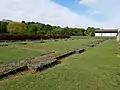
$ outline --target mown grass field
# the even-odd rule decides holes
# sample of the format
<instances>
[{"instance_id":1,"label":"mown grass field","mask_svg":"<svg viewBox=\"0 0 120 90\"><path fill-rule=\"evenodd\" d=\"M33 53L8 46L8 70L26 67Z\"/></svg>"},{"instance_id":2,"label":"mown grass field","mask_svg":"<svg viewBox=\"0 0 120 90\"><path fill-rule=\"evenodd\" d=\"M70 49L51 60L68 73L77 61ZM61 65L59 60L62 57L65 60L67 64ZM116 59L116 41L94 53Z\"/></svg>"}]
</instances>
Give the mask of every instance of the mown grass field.
<instances>
[{"instance_id":1,"label":"mown grass field","mask_svg":"<svg viewBox=\"0 0 120 90\"><path fill-rule=\"evenodd\" d=\"M81 54L75 54L67 58L63 59L62 63L46 70L41 72L35 73L33 74L29 73L13 76L10 77L1 81L0 82L0 90L120 90L120 58L118 54L117 55L116 41L114 40L108 40L103 43L92 48L89 48L88 50Z\"/></svg>"},{"instance_id":2,"label":"mown grass field","mask_svg":"<svg viewBox=\"0 0 120 90\"><path fill-rule=\"evenodd\" d=\"M34 42L28 42L28 44L26 45L13 44L7 47L0 47L0 63L3 64L14 60L18 60L25 59L31 57L40 56L42 54L52 51L56 51L56 55L60 54L71 49L75 48L80 47L81 44L87 43L93 40L93 38L85 39L78 39L72 40L71 38L69 39L61 39L60 41L60 38L57 42L49 40L45 40L45 43L40 43L40 41Z\"/></svg>"}]
</instances>

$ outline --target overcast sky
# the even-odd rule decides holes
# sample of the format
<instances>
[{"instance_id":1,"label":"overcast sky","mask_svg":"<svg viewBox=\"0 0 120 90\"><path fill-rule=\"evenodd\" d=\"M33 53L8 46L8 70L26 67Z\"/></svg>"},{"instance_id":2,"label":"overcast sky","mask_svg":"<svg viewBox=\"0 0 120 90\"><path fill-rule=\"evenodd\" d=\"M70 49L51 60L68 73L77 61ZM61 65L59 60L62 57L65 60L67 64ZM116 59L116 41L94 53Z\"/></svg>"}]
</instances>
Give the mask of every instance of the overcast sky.
<instances>
[{"instance_id":1,"label":"overcast sky","mask_svg":"<svg viewBox=\"0 0 120 90\"><path fill-rule=\"evenodd\" d=\"M67 26L72 27L86 27L91 26L103 28L120 28L120 0L0 0L0 19L11 19L15 21L23 21L21 20L30 21L36 21L45 23L53 25Z\"/></svg>"}]
</instances>

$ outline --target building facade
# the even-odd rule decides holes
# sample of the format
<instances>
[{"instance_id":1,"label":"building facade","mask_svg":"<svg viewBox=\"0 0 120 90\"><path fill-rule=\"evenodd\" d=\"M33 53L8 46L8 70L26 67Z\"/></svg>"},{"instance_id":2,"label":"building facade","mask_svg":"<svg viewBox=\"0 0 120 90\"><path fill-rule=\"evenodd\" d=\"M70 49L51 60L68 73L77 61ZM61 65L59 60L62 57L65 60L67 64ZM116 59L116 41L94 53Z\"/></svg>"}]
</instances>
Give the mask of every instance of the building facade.
<instances>
[{"instance_id":1,"label":"building facade","mask_svg":"<svg viewBox=\"0 0 120 90\"><path fill-rule=\"evenodd\" d=\"M118 29L103 29L101 30L95 30L95 36L113 36L113 37L118 35Z\"/></svg>"}]
</instances>

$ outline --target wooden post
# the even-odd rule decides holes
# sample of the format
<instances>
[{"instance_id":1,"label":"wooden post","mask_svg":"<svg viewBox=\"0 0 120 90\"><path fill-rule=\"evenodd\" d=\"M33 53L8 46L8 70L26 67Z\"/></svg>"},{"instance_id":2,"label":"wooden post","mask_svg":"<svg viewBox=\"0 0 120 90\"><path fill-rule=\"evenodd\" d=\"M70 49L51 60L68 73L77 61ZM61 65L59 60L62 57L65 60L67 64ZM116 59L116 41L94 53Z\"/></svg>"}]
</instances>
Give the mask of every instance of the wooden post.
<instances>
[{"instance_id":1,"label":"wooden post","mask_svg":"<svg viewBox=\"0 0 120 90\"><path fill-rule=\"evenodd\" d=\"M117 38L118 49L120 49L120 29L118 29Z\"/></svg>"}]
</instances>

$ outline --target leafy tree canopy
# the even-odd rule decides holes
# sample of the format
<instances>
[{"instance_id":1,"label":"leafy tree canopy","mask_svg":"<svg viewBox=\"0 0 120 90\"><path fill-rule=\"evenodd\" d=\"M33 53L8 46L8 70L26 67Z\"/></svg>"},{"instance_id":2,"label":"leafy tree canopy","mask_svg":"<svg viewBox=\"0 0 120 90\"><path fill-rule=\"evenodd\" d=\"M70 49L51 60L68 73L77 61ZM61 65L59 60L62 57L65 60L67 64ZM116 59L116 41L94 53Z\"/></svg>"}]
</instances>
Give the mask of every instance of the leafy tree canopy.
<instances>
[{"instance_id":1,"label":"leafy tree canopy","mask_svg":"<svg viewBox=\"0 0 120 90\"><path fill-rule=\"evenodd\" d=\"M10 34L23 34L27 32L27 28L25 24L24 23L16 22L9 22L8 26L7 24L7 29Z\"/></svg>"}]
</instances>

